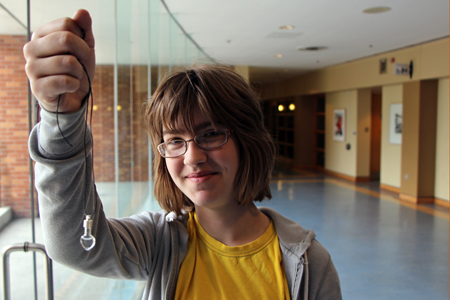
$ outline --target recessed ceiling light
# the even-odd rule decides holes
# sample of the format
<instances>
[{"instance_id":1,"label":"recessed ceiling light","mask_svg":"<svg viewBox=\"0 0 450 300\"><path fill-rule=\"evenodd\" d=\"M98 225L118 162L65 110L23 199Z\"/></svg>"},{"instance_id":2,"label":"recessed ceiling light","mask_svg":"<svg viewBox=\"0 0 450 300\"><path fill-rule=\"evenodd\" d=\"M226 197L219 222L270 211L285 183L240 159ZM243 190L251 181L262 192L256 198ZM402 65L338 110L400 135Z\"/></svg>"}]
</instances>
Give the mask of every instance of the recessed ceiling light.
<instances>
[{"instance_id":1,"label":"recessed ceiling light","mask_svg":"<svg viewBox=\"0 0 450 300\"><path fill-rule=\"evenodd\" d=\"M295 28L295 26L293 25L286 25L278 27L282 30L291 30Z\"/></svg>"},{"instance_id":2,"label":"recessed ceiling light","mask_svg":"<svg viewBox=\"0 0 450 300\"><path fill-rule=\"evenodd\" d=\"M386 12L391 10L391 8L389 7L374 7L370 8L363 10L363 13L371 14L380 13Z\"/></svg>"},{"instance_id":3,"label":"recessed ceiling light","mask_svg":"<svg viewBox=\"0 0 450 300\"><path fill-rule=\"evenodd\" d=\"M282 58L285 56L282 54L275 54L274 57L277 58Z\"/></svg>"},{"instance_id":4,"label":"recessed ceiling light","mask_svg":"<svg viewBox=\"0 0 450 300\"><path fill-rule=\"evenodd\" d=\"M327 47L323 46L311 46L307 47L298 47L297 50L300 51L318 51L327 49Z\"/></svg>"}]
</instances>

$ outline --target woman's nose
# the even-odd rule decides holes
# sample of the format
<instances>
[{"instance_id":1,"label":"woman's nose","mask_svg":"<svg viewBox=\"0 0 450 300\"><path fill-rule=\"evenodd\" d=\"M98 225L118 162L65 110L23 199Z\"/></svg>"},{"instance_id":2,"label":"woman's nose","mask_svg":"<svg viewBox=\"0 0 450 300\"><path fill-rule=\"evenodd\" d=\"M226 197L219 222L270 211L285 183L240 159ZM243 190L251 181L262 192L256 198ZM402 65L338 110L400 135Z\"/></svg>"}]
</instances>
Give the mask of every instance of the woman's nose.
<instances>
[{"instance_id":1,"label":"woman's nose","mask_svg":"<svg viewBox=\"0 0 450 300\"><path fill-rule=\"evenodd\" d=\"M187 146L187 150L185 154L184 155L184 164L187 165L192 166L196 166L206 161L207 156L204 150L198 147L196 143L192 140L189 140Z\"/></svg>"}]
</instances>

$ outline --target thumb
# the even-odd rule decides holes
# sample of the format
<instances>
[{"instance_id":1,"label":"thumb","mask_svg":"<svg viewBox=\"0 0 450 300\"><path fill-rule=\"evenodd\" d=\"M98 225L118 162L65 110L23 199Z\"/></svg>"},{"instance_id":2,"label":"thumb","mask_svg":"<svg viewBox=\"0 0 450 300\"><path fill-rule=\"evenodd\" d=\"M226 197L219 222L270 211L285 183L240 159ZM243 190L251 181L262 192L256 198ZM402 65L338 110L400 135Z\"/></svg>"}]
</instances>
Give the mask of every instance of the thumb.
<instances>
[{"instance_id":1,"label":"thumb","mask_svg":"<svg viewBox=\"0 0 450 300\"><path fill-rule=\"evenodd\" d=\"M89 12L83 9L79 9L72 17L76 24L84 31L85 35L84 39L86 43L87 43L89 47L94 48L95 46L95 42L92 29L92 20L90 16Z\"/></svg>"}]
</instances>

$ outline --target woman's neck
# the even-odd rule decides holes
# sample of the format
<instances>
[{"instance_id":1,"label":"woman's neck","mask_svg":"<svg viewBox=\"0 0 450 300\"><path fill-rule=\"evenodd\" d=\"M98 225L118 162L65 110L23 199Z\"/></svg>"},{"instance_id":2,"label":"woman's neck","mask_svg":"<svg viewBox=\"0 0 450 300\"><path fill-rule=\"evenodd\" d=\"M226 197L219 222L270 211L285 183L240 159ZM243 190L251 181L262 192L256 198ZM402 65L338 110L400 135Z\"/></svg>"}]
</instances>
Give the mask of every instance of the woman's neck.
<instances>
[{"instance_id":1,"label":"woman's neck","mask_svg":"<svg viewBox=\"0 0 450 300\"><path fill-rule=\"evenodd\" d=\"M265 215L252 203L248 205L231 205L229 207L219 210L213 210L201 207L197 207L195 208L198 220L205 231L215 239L228 246L237 246L247 244L259 238L267 229L270 224L270 219Z\"/></svg>"}]
</instances>

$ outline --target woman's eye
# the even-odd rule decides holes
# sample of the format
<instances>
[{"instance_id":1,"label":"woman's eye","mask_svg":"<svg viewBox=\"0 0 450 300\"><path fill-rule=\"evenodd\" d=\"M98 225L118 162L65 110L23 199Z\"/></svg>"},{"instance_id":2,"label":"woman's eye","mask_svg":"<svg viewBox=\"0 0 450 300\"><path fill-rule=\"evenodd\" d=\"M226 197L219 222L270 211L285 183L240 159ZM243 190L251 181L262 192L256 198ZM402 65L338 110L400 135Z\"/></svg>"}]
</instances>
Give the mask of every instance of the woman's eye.
<instances>
[{"instance_id":1,"label":"woman's eye","mask_svg":"<svg viewBox=\"0 0 450 300\"><path fill-rule=\"evenodd\" d=\"M223 133L220 131L210 131L212 132L207 132L203 134L202 135L203 138L207 138L220 136Z\"/></svg>"},{"instance_id":2,"label":"woman's eye","mask_svg":"<svg viewBox=\"0 0 450 300\"><path fill-rule=\"evenodd\" d=\"M178 139L174 139L176 140L171 140L167 142L166 143L166 144L171 145L178 145L184 142L182 141L184 140Z\"/></svg>"}]
</instances>

